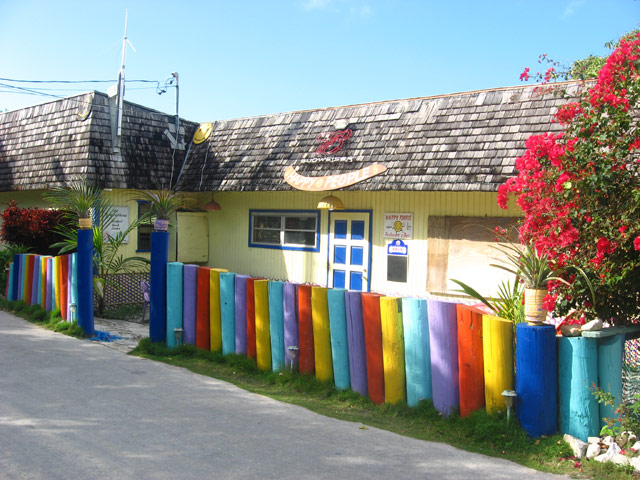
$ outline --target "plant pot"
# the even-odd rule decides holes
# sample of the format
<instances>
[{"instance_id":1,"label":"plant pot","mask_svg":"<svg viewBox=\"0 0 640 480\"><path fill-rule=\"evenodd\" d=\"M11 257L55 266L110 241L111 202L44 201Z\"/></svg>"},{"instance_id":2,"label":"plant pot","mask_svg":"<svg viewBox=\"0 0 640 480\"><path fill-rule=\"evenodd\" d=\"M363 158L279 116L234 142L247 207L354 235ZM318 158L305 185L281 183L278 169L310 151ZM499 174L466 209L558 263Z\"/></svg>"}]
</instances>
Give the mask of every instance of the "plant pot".
<instances>
[{"instance_id":1,"label":"plant pot","mask_svg":"<svg viewBox=\"0 0 640 480\"><path fill-rule=\"evenodd\" d=\"M165 219L156 219L154 222L154 230L157 231L162 232L166 232L168 229L169 224L169 220Z\"/></svg>"},{"instance_id":2,"label":"plant pot","mask_svg":"<svg viewBox=\"0 0 640 480\"><path fill-rule=\"evenodd\" d=\"M92 227L92 218L88 217L80 217L78 220L78 224L80 229L91 229Z\"/></svg>"},{"instance_id":3,"label":"plant pot","mask_svg":"<svg viewBox=\"0 0 640 480\"><path fill-rule=\"evenodd\" d=\"M525 306L524 304L525 318L529 325L542 325L545 320L546 320L547 312L543 307L543 301L548 293L548 289L533 289L525 288L524 294L525 298Z\"/></svg>"}]
</instances>

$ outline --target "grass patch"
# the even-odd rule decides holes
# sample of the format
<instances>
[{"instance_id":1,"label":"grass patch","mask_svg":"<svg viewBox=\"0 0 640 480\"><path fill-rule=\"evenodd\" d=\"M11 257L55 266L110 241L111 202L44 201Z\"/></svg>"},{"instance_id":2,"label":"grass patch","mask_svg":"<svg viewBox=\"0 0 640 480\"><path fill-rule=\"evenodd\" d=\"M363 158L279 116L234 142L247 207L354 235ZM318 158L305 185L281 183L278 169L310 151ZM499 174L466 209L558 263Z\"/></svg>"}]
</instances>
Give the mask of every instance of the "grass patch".
<instances>
[{"instance_id":1,"label":"grass patch","mask_svg":"<svg viewBox=\"0 0 640 480\"><path fill-rule=\"evenodd\" d=\"M76 322L67 322L61 318L59 309L50 312L45 310L39 305L30 306L21 300L15 301L10 301L0 296L0 309L6 311L33 323L53 331L61 333L77 338L84 338L84 331L78 326Z\"/></svg>"},{"instance_id":2,"label":"grass patch","mask_svg":"<svg viewBox=\"0 0 640 480\"><path fill-rule=\"evenodd\" d=\"M482 409L465 418L454 415L445 419L434 408L431 402L424 401L414 408L410 408L406 405L375 405L369 400L352 391L339 391L330 384L319 382L313 376L287 372L262 372L258 370L255 361L239 355L222 356L219 352L208 352L187 344L173 349L144 338L131 354L186 368L194 372L230 382L246 390L307 408L322 415L363 424L361 428L374 427L423 440L443 442L465 450L511 460L534 469L584 478L615 480L635 478L630 470L608 464L604 465L593 461L579 461L572 457L570 449L559 434L549 437L537 439L530 439L514 418L507 424L505 413L489 415Z\"/></svg>"}]
</instances>

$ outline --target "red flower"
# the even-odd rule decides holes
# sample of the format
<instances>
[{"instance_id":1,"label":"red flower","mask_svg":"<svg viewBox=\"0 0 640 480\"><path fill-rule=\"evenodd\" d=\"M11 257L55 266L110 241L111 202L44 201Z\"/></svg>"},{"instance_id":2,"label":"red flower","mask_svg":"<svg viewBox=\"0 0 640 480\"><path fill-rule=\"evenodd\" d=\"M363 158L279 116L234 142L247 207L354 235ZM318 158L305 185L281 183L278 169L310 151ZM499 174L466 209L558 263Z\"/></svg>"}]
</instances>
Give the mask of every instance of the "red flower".
<instances>
[{"instance_id":1,"label":"red flower","mask_svg":"<svg viewBox=\"0 0 640 480\"><path fill-rule=\"evenodd\" d=\"M634 249L636 250L640 250L640 236L639 236L635 238L634 243Z\"/></svg>"},{"instance_id":2,"label":"red flower","mask_svg":"<svg viewBox=\"0 0 640 480\"><path fill-rule=\"evenodd\" d=\"M521 73L520 78L520 80L523 81L528 81L530 77L529 73L528 73L530 69L528 67Z\"/></svg>"}]
</instances>

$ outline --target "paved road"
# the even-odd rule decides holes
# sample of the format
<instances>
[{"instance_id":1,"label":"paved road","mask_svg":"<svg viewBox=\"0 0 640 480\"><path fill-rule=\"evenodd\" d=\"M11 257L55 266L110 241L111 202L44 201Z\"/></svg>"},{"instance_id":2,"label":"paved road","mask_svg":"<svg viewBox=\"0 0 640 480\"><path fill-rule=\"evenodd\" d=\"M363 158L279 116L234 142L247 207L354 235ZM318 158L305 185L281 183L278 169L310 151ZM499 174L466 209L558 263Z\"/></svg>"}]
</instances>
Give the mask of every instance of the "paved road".
<instances>
[{"instance_id":1,"label":"paved road","mask_svg":"<svg viewBox=\"0 0 640 480\"><path fill-rule=\"evenodd\" d=\"M0 479L254 479L369 479L373 478L416 479L464 479L565 478L542 474L503 460L465 452L446 445L415 440L372 428L361 430L359 424L326 418L301 408L249 393L224 382L191 373L186 370L130 356L96 343L74 339L39 328L0 311Z\"/></svg>"}]
</instances>

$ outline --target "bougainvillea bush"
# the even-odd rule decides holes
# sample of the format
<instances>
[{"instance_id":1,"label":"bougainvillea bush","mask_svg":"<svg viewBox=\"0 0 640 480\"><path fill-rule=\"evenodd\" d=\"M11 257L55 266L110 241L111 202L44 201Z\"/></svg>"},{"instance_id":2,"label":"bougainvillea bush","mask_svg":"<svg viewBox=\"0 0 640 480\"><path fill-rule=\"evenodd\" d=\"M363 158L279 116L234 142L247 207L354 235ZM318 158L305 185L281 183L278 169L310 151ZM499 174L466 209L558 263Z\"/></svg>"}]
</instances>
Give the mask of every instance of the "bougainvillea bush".
<instances>
[{"instance_id":1,"label":"bougainvillea bush","mask_svg":"<svg viewBox=\"0 0 640 480\"><path fill-rule=\"evenodd\" d=\"M623 323L640 318L640 130L638 124L640 88L640 33L635 33L630 38L622 39L598 74L597 80L573 95L574 99L558 109L554 121L563 127L562 133L531 136L525 143L526 152L516 160L517 176L509 179L499 188L498 203L506 209L509 194L513 195L524 214L519 231L522 242L532 241L540 253L549 255L554 269L570 282L569 286L559 283L552 284L546 303L557 315L564 315L572 309L618 323ZM585 279L570 267L577 267L586 272L595 292L595 305Z\"/></svg>"},{"instance_id":2,"label":"bougainvillea bush","mask_svg":"<svg viewBox=\"0 0 640 480\"><path fill-rule=\"evenodd\" d=\"M41 209L37 207L27 208L21 208L12 199L2 213L2 225L0 229L0 239L7 244L20 245L27 247L34 253L43 254L54 254L57 250L51 249L51 245L61 240L61 236L54 230L63 219L61 211Z\"/></svg>"}]
</instances>

